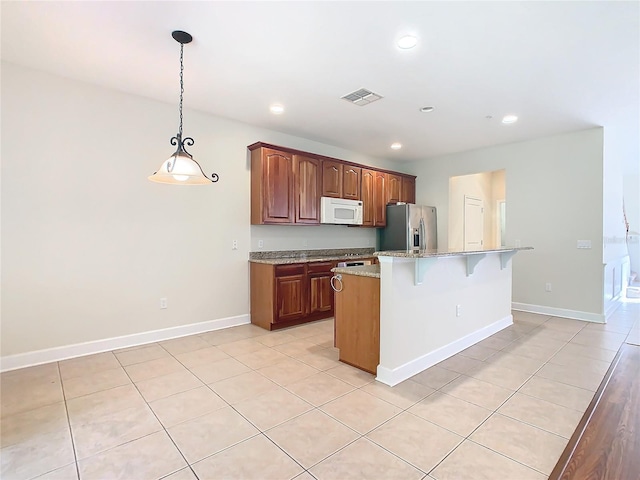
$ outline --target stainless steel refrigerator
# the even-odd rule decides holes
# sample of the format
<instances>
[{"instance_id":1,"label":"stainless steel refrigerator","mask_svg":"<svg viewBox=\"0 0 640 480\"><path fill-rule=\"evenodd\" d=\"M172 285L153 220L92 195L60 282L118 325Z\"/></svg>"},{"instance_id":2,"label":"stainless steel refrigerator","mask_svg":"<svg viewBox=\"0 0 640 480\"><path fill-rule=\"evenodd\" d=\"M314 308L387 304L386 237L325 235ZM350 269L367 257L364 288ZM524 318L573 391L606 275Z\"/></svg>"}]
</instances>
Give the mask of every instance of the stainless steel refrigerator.
<instances>
[{"instance_id":1,"label":"stainless steel refrigerator","mask_svg":"<svg viewBox=\"0 0 640 480\"><path fill-rule=\"evenodd\" d=\"M437 235L436 208L434 207L411 204L396 204L386 206L386 226L382 231L380 237L381 243L380 250L437 250Z\"/></svg>"}]
</instances>

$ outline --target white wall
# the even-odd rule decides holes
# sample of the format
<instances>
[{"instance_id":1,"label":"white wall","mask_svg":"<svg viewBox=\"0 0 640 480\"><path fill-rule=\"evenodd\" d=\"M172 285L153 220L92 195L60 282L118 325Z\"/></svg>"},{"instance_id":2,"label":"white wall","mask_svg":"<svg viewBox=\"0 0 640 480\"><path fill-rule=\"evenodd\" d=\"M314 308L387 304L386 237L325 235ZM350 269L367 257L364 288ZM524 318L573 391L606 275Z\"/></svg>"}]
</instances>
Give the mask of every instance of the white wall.
<instances>
[{"instance_id":1,"label":"white wall","mask_svg":"<svg viewBox=\"0 0 640 480\"><path fill-rule=\"evenodd\" d=\"M605 129L603 184L603 250L604 280L603 291L605 312L612 312L617 307L616 298L624 293L624 287L629 275L629 264L626 240L626 229L623 211L623 177L622 166L624 151L620 149L615 130L611 133Z\"/></svg>"},{"instance_id":2,"label":"white wall","mask_svg":"<svg viewBox=\"0 0 640 480\"><path fill-rule=\"evenodd\" d=\"M504 200L505 187L504 182L504 170L495 172L486 172L449 178L449 185L448 249L464 251L464 197L469 196L483 200L484 215L483 213L484 247L495 247L498 241L497 236L498 221L497 200Z\"/></svg>"},{"instance_id":3,"label":"white wall","mask_svg":"<svg viewBox=\"0 0 640 480\"><path fill-rule=\"evenodd\" d=\"M376 229L368 228L361 228L333 225L307 226L285 226L263 225L251 225L251 251L270 251L310 249L376 247ZM259 240L263 240L263 246L259 247Z\"/></svg>"},{"instance_id":4,"label":"white wall","mask_svg":"<svg viewBox=\"0 0 640 480\"><path fill-rule=\"evenodd\" d=\"M440 245L448 245L448 191L449 177L505 169L507 244L512 246L518 241L524 246L533 246L536 250L517 253L513 259L513 302L529 308L600 320L603 312L602 219L603 129L597 128L588 130L524 142L492 147L430 159L426 162L411 163L412 173L417 175L417 202L438 207L438 240ZM592 248L587 250L575 248L578 239L592 240ZM545 292L546 282L552 283L552 292Z\"/></svg>"},{"instance_id":5,"label":"white wall","mask_svg":"<svg viewBox=\"0 0 640 480\"><path fill-rule=\"evenodd\" d=\"M2 356L249 314L248 252L256 248L257 238L265 239L265 249L277 249L286 238L286 248L300 248L307 237L310 248L375 245L375 231L324 226L317 229L289 227L250 228L250 172L247 145L262 141L386 168L393 165L323 144L218 118L195 111L185 111L184 133L196 139L190 150L206 171L220 174L220 182L208 187L180 187L150 183L147 179L174 150L168 141L177 131L177 107L2 63ZM159 298L167 296L169 309L159 310ZM238 240L239 248L231 251L232 240Z\"/></svg>"},{"instance_id":6,"label":"white wall","mask_svg":"<svg viewBox=\"0 0 640 480\"><path fill-rule=\"evenodd\" d=\"M640 277L640 175L636 174L623 175L623 193L627 220L629 224L629 230L630 234L627 242L630 260L630 267L632 272L636 272ZM640 281L639 276L636 281Z\"/></svg>"}]
</instances>

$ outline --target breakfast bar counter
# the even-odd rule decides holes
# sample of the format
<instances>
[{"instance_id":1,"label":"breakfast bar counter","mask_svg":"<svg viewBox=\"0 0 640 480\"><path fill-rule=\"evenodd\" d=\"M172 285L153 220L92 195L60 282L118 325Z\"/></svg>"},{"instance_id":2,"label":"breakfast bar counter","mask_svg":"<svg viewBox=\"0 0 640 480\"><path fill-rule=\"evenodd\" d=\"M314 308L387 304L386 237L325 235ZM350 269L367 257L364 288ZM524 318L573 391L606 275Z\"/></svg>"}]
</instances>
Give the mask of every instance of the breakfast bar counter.
<instances>
[{"instance_id":1,"label":"breakfast bar counter","mask_svg":"<svg viewBox=\"0 0 640 480\"><path fill-rule=\"evenodd\" d=\"M377 380L392 386L463 350L512 324L511 306L512 280L511 259L518 251L531 249L531 247L503 247L470 251L376 251L380 266L380 290L379 363L377 367Z\"/></svg>"}]
</instances>

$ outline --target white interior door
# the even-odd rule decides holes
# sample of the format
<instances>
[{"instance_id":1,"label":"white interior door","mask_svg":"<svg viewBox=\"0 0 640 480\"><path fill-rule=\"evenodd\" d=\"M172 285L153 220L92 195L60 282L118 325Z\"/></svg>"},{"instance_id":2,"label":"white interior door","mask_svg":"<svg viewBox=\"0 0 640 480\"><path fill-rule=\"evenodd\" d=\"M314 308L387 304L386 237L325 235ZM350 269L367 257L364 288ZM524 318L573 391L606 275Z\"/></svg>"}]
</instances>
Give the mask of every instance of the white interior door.
<instances>
[{"instance_id":1,"label":"white interior door","mask_svg":"<svg viewBox=\"0 0 640 480\"><path fill-rule=\"evenodd\" d=\"M464 200L464 251L478 250L483 248L484 224L484 213L483 200L465 195Z\"/></svg>"}]
</instances>

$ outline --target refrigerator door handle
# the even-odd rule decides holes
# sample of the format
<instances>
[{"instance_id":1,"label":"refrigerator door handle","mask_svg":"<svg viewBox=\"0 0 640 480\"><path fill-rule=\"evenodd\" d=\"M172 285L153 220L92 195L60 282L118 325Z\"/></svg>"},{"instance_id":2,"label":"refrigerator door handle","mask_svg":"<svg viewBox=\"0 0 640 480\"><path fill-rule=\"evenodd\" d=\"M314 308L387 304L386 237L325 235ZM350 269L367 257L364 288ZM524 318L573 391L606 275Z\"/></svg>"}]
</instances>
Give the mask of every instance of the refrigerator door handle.
<instances>
[{"instance_id":1,"label":"refrigerator door handle","mask_svg":"<svg viewBox=\"0 0 640 480\"><path fill-rule=\"evenodd\" d=\"M424 220L421 216L419 224L419 246L420 250L425 250L426 248L426 230Z\"/></svg>"}]
</instances>

